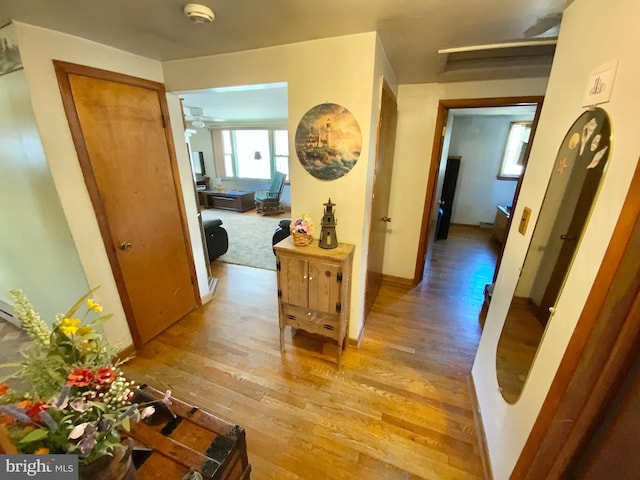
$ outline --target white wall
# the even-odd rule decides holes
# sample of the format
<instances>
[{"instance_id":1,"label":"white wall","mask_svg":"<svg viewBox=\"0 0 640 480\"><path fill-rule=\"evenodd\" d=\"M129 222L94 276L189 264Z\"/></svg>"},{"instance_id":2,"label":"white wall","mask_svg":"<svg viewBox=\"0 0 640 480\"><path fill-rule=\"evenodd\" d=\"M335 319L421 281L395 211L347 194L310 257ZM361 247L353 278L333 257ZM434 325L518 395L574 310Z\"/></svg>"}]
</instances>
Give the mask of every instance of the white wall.
<instances>
[{"instance_id":1,"label":"white wall","mask_svg":"<svg viewBox=\"0 0 640 480\"><path fill-rule=\"evenodd\" d=\"M43 146L66 219L89 285L93 287L101 286L94 296L114 315L105 325L105 333L112 343L124 348L132 344L132 340L96 219L80 167L63 107L52 60L56 59L127 74L156 81L163 81L161 66L158 62L83 39L38 27L16 22L16 30L34 112Z\"/></svg>"},{"instance_id":2,"label":"white wall","mask_svg":"<svg viewBox=\"0 0 640 480\"><path fill-rule=\"evenodd\" d=\"M209 278L207 266L208 258L205 254L201 225L199 218L199 204L197 194L195 190L195 180L188 149L186 136L183 124L183 114L180 99L176 94L168 93L166 97L170 118L172 134L176 152L176 158L188 230L191 241L191 246L199 293L203 304L211 300L212 294L209 290Z\"/></svg>"},{"instance_id":3,"label":"white wall","mask_svg":"<svg viewBox=\"0 0 640 480\"><path fill-rule=\"evenodd\" d=\"M637 21L640 16L640 3L635 0L626 0L605 4L596 0L577 0L568 7L563 18L558 46L537 133L533 143L527 175L523 183L515 218L519 216L525 206L531 207L534 214L529 224L534 226L558 148L567 130L584 110L580 105L589 74L593 68L617 58L619 62L611 103L600 105L608 111L612 121L613 141L612 152L601 190L556 308L556 312L549 323L521 397L514 405L507 404L499 393L495 368L496 348L504 320L533 229L529 229L525 237L514 233L509 237L472 373L486 434L491 462L496 480L508 478L532 428L590 290L623 204L640 152L637 113L639 105L637 87L640 76L640 52L638 48Z\"/></svg>"},{"instance_id":4,"label":"white wall","mask_svg":"<svg viewBox=\"0 0 640 480\"><path fill-rule=\"evenodd\" d=\"M14 288L22 289L45 321L51 324L57 313L64 312L89 290L86 278L73 242L42 146L31 104L24 69L0 76L0 217L2 221L2 232L0 236L0 300L12 305L8 290Z\"/></svg>"},{"instance_id":5,"label":"white wall","mask_svg":"<svg viewBox=\"0 0 640 480\"><path fill-rule=\"evenodd\" d=\"M439 100L500 97L507 96L544 95L547 78L531 78L525 79L429 84L400 85L398 96L399 111L398 126L391 193L390 216L393 220L391 232L387 239L383 270L385 274L403 278L413 278L417 253L420 240L421 217L425 199L428 173L430 164L438 104Z\"/></svg>"},{"instance_id":6,"label":"white wall","mask_svg":"<svg viewBox=\"0 0 640 480\"><path fill-rule=\"evenodd\" d=\"M481 222L493 223L497 205L506 205L512 203L517 182L512 180L498 180L498 175L511 122L532 120L533 116L479 115L454 116L453 121L450 146L448 152L450 156L461 156L461 163L452 210L452 223L473 225L477 225Z\"/></svg>"},{"instance_id":7,"label":"white wall","mask_svg":"<svg viewBox=\"0 0 640 480\"><path fill-rule=\"evenodd\" d=\"M292 217L300 216L307 211L319 224L323 211L323 204L330 197L336 205L337 233L339 241L356 245L353 273L351 320L349 336L354 339L361 330L364 294L363 267L366 263L366 241L369 229L365 227L369 199L366 195L371 153L371 125L375 54L377 36L375 32L366 33L228 54L165 62L163 66L167 90L182 91L224 86L284 82L288 82L288 128L290 133L295 131L302 116L315 105L327 102L337 103L349 109L359 123L362 133L362 151L357 164L346 176L334 181L323 181L310 176L296 158L294 144L294 135L290 134L290 169ZM319 229L313 236L318 237Z\"/></svg>"}]
</instances>

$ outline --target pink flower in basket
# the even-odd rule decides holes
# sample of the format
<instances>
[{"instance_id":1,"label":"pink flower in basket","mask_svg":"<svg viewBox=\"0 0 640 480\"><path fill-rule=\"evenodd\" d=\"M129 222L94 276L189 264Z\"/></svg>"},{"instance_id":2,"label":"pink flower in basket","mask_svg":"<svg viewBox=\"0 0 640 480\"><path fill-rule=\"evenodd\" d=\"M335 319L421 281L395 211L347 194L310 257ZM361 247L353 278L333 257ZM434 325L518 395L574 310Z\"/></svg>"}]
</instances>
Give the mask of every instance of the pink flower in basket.
<instances>
[{"instance_id":1,"label":"pink flower in basket","mask_svg":"<svg viewBox=\"0 0 640 480\"><path fill-rule=\"evenodd\" d=\"M315 228L315 226L311 218L308 214L304 214L301 218L296 219L295 221L290 224L290 229L291 233L298 233L306 235L311 235Z\"/></svg>"}]
</instances>

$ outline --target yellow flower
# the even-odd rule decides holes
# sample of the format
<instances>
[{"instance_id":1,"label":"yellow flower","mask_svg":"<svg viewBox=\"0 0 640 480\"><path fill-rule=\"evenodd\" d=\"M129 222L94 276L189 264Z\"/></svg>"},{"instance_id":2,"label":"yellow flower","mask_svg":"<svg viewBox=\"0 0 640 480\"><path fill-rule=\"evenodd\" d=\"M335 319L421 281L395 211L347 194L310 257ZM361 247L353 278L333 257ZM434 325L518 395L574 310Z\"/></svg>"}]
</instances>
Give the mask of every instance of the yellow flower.
<instances>
[{"instance_id":1,"label":"yellow flower","mask_svg":"<svg viewBox=\"0 0 640 480\"><path fill-rule=\"evenodd\" d=\"M93 332L93 328L91 326L83 325L78 328L76 334L79 336L83 336Z\"/></svg>"},{"instance_id":2,"label":"yellow flower","mask_svg":"<svg viewBox=\"0 0 640 480\"><path fill-rule=\"evenodd\" d=\"M100 304L96 303L91 297L87 301L87 305L89 309L95 312L102 312L103 308Z\"/></svg>"},{"instance_id":3,"label":"yellow flower","mask_svg":"<svg viewBox=\"0 0 640 480\"><path fill-rule=\"evenodd\" d=\"M65 335L72 335L76 333L81 322L79 319L73 318L64 318L60 325L60 329L62 330Z\"/></svg>"},{"instance_id":4,"label":"yellow flower","mask_svg":"<svg viewBox=\"0 0 640 480\"><path fill-rule=\"evenodd\" d=\"M50 450L48 448L44 447L41 447L34 451L34 454L39 455L49 454Z\"/></svg>"}]
</instances>

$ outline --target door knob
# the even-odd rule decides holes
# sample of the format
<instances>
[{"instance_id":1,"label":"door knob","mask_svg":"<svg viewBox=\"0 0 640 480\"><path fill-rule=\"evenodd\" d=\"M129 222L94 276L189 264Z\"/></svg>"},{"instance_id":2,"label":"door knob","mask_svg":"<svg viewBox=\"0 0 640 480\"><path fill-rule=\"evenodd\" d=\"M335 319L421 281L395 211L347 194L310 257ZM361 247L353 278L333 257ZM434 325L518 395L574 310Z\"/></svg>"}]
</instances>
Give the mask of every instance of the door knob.
<instances>
[{"instance_id":1,"label":"door knob","mask_svg":"<svg viewBox=\"0 0 640 480\"><path fill-rule=\"evenodd\" d=\"M128 251L132 248L132 244L130 242L126 242L124 241L120 243L119 248L124 251Z\"/></svg>"},{"instance_id":2,"label":"door knob","mask_svg":"<svg viewBox=\"0 0 640 480\"><path fill-rule=\"evenodd\" d=\"M566 235L562 235L559 237L563 240L573 240L575 237L571 235L567 235L565 234Z\"/></svg>"},{"instance_id":3,"label":"door knob","mask_svg":"<svg viewBox=\"0 0 640 480\"><path fill-rule=\"evenodd\" d=\"M391 222L391 218L389 217L384 216L383 218L382 216L380 220L384 222Z\"/></svg>"}]
</instances>

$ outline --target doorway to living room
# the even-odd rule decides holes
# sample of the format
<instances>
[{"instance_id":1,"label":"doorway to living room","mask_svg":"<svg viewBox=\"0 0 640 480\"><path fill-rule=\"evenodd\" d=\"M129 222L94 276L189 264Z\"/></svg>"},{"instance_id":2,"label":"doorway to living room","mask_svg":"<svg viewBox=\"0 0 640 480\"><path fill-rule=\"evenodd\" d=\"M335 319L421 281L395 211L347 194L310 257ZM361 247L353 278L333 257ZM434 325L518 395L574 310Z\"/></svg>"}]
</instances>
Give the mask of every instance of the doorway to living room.
<instances>
[{"instance_id":1,"label":"doorway to living room","mask_svg":"<svg viewBox=\"0 0 640 480\"><path fill-rule=\"evenodd\" d=\"M182 100L191 161L198 195L200 217L203 225L212 220L221 220L221 227L228 237L228 248L209 253L210 261L219 261L272 270L276 268L271 246L271 239L280 219L289 217L290 205L288 107L288 93L287 82L265 84L217 87L194 91L176 92ZM277 171L283 173L287 178L279 198L279 214L266 216L256 213L254 198L257 193L268 190Z\"/></svg>"}]
</instances>

